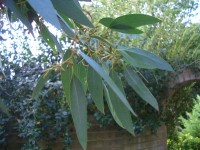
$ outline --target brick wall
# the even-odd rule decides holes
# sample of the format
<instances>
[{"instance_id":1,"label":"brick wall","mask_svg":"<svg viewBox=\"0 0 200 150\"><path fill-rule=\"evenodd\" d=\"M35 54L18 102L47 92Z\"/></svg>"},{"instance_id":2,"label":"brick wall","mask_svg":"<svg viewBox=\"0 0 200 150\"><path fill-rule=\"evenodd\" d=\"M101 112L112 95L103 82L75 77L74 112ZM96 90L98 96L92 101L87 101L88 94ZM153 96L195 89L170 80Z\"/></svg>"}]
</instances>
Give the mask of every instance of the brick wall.
<instances>
[{"instance_id":1,"label":"brick wall","mask_svg":"<svg viewBox=\"0 0 200 150\"><path fill-rule=\"evenodd\" d=\"M111 127L104 129L98 129L100 128L89 130L88 135L88 146L87 150L167 150L166 141L166 128L167 127L164 126L160 127L155 135L153 135L149 132L145 132L144 134L133 137L125 131L123 130L119 130L119 128ZM9 135L9 142L7 146L2 148L0 144L0 150L20 150L20 148L25 141L23 141L17 137L17 133L12 133L14 134ZM75 140L71 148L73 150L83 150L77 140ZM57 141L53 146L53 150L62 150L63 146L61 142ZM40 143L41 145L45 145L45 143Z\"/></svg>"},{"instance_id":2,"label":"brick wall","mask_svg":"<svg viewBox=\"0 0 200 150\"><path fill-rule=\"evenodd\" d=\"M147 132L141 135L133 137L125 131L119 131L119 129L111 128L113 129L100 129L93 131L89 131L88 134L88 146L87 150L167 150L166 137L166 127L162 125L155 135L153 135L149 132ZM72 150L83 150L80 146L77 140L72 146Z\"/></svg>"}]
</instances>

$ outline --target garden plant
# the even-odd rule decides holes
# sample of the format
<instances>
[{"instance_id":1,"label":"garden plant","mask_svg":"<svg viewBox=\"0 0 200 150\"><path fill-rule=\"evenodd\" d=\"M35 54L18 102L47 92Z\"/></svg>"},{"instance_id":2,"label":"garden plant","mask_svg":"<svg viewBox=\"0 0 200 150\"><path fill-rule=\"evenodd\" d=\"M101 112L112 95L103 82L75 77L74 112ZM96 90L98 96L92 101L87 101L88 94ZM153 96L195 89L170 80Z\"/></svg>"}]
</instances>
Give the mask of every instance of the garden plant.
<instances>
[{"instance_id":1,"label":"garden plant","mask_svg":"<svg viewBox=\"0 0 200 150\"><path fill-rule=\"evenodd\" d=\"M123 12L119 9L119 14L115 14L104 7L109 8L107 3L112 1L99 1L104 5L97 7L95 5L87 6L82 9L78 0L48 0L44 1L36 0L0 0L0 6L2 15L6 13L12 25L16 20L20 20L25 27L19 27L20 31L28 32L28 36L36 37L38 32L43 39L40 46L45 51L37 58L33 58L29 49L21 55L4 50L0 59L0 65L3 76L1 91L1 95L2 102L9 98L10 111L2 104L1 109L10 117L17 113L18 117L12 117L20 123L19 130L21 132L20 136L29 139L28 143L23 149L39 149L36 143L40 138L39 134L43 136L48 142L49 136L52 141L59 136L63 137L63 142L67 145L71 143L69 128L67 128L73 121L77 136L84 150L87 148L87 142L88 114L93 113L102 126L105 122L109 123L114 119L117 124L133 135L141 130L141 124L146 121L151 126L160 125L164 118L160 119L158 123L154 116L147 117L146 115L150 112L155 115L160 115L159 108L161 112L163 107L159 107L161 102L156 100L161 98L158 93L162 91L161 85L156 85L156 88L148 89L146 85L147 80L155 78L155 74L159 74L156 78L158 81L174 70L162 57L171 63L176 69L184 68L184 65L180 67L183 61L188 65L190 61L197 60L199 53L195 52L199 49L198 40L199 36L194 35L190 36L191 32L185 33L179 32L181 38L173 43L175 39L175 34L169 38L175 46L173 48L162 41L157 41L157 39L166 39L168 31L164 28L166 24L162 25L161 16L155 14L158 8L159 3L155 5L155 11L153 6L148 4L151 11L150 15L142 14L146 12L139 9L142 4L138 5L137 13L132 12L127 9ZM176 54L175 49L184 55L186 48L191 49L192 56L185 58L188 60L176 59L181 56ZM52 26L63 33L59 38L50 30ZM195 26L188 27L186 31L193 29L199 32L199 28ZM2 118L2 125L9 121L5 115ZM15 62L12 63L8 60L10 55L14 56ZM160 57L146 50L155 49L154 53L161 55ZM187 42L189 37L189 42L184 45L178 42L186 40ZM153 32L153 37L149 43L148 36ZM122 6L128 8L131 1L127 1L126 5ZM11 92L5 91L3 87L9 87ZM120 1L115 1L113 7L116 7ZM1 128L1 135L5 135L5 130ZM166 34L158 34L161 30L166 31ZM103 16L99 16L102 8L104 11ZM199 60L193 63L193 65L199 65ZM143 112L144 108L149 108L147 112ZM146 33L146 36L140 36L141 33ZM191 6L191 10L195 7L195 3ZM33 90L32 85L37 82ZM159 71L155 69L162 70L161 76ZM172 28L175 32L178 28ZM161 48L163 51L155 51ZM51 146L51 141L49 141L49 146ZM29 126L28 131L25 127ZM94 105L98 111L95 111ZM143 120L137 119L141 117Z\"/></svg>"}]
</instances>

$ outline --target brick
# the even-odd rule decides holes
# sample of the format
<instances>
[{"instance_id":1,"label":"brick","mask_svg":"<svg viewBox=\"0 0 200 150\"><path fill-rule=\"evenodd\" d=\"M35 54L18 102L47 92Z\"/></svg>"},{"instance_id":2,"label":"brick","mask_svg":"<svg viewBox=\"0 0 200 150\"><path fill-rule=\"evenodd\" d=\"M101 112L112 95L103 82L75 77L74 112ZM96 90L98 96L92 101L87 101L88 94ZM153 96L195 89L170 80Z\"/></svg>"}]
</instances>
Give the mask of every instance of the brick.
<instances>
[{"instance_id":1,"label":"brick","mask_svg":"<svg viewBox=\"0 0 200 150\"><path fill-rule=\"evenodd\" d=\"M166 139L166 128L167 127L164 126L160 127L156 134L157 135L152 135L150 131L146 131L145 133L141 135L135 136L130 135L129 133L123 130L119 130L119 129L114 127L106 129L107 128L96 128L93 130L90 129L88 133L88 145L87 150L167 150ZM17 133L12 133L9 137L7 150L20 150L21 146L26 142L17 136ZM71 147L72 150L83 150L80 145L78 141L75 132L74 134L74 141ZM62 150L63 146L63 145L60 139L53 144L53 149L58 150ZM0 147L0 150L5 150L5 147ZM45 143L41 141L40 143L41 145L45 145Z\"/></svg>"}]
</instances>

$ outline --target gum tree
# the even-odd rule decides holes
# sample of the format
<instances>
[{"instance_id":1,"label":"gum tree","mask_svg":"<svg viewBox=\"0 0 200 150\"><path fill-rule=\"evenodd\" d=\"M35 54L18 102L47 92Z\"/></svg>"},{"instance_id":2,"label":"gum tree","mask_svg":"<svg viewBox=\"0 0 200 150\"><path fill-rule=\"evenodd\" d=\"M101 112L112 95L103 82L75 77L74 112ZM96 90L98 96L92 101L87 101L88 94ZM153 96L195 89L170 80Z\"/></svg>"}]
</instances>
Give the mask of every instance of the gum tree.
<instances>
[{"instance_id":1,"label":"gum tree","mask_svg":"<svg viewBox=\"0 0 200 150\"><path fill-rule=\"evenodd\" d=\"M99 35L96 27L92 23L90 14L86 12L86 14L83 12L81 6L77 0L1 0L0 3L1 12L6 12L9 20L12 21L17 18L24 24L32 36L35 36L33 29L33 23L35 23L36 27L40 34L55 53L59 53L63 57L61 64L56 64L45 71L45 72L39 79L33 91L32 99L37 99L40 92L49 79L57 74L61 74L62 86L63 84L64 97L70 108L74 124L78 138L84 150L87 146L87 96L90 94L98 110L104 113L104 98L107 103L110 110L114 118L118 125L134 135L134 132L131 115L137 116L128 101L123 88L123 84L120 73L124 73L125 79L129 84L141 98L157 110L159 110L157 101L143 82L143 81L137 73L136 68L153 69L158 69L170 71L173 70L171 66L161 58L151 53L144 50L125 46L108 42L109 37L103 37ZM155 24L160 22L160 20L152 16L141 14L133 14L129 13L122 16L101 18L98 22L98 26L108 29L107 32L112 32L128 34L139 34L143 32L138 27ZM47 22L53 26L58 30L62 31L62 42L48 29ZM68 41L66 45L63 45L63 41ZM3 66L1 64L1 70L3 70Z\"/></svg>"}]
</instances>

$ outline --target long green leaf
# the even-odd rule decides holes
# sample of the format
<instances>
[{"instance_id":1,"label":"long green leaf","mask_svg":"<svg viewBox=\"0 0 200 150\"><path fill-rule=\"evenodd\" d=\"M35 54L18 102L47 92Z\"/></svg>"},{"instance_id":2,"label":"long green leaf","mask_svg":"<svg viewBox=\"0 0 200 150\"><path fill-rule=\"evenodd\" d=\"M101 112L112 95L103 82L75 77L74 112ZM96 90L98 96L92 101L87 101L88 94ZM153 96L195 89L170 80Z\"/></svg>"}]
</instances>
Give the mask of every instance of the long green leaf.
<instances>
[{"instance_id":1,"label":"long green leaf","mask_svg":"<svg viewBox=\"0 0 200 150\"><path fill-rule=\"evenodd\" d=\"M135 28L137 27L132 27L127 25L123 25L123 24L113 27L114 28L110 27L110 26L115 19L111 18L103 18L98 22L109 28L115 31L128 34L140 34L144 32L138 29Z\"/></svg>"},{"instance_id":2,"label":"long green leaf","mask_svg":"<svg viewBox=\"0 0 200 150\"><path fill-rule=\"evenodd\" d=\"M74 31L72 30L68 23L70 23L69 19L66 17L64 18L66 19L62 18L59 14L59 17L58 18L61 25L62 29L69 37L73 38L75 35Z\"/></svg>"},{"instance_id":3,"label":"long green leaf","mask_svg":"<svg viewBox=\"0 0 200 150\"><path fill-rule=\"evenodd\" d=\"M70 91L70 87L73 73L72 71L72 67L67 66L67 64L63 64L62 67L64 70L61 71L61 77L64 93L64 94L69 105L70 106L71 106L71 102ZM70 56L70 52L68 51L67 50L63 58L63 61L67 60Z\"/></svg>"},{"instance_id":4,"label":"long green leaf","mask_svg":"<svg viewBox=\"0 0 200 150\"><path fill-rule=\"evenodd\" d=\"M89 67L88 70L88 77L87 79L88 83L88 87L89 91L91 94L91 96L95 104L99 110L103 113L104 113L104 109L103 94L103 88L102 79L100 75L91 67Z\"/></svg>"},{"instance_id":5,"label":"long green leaf","mask_svg":"<svg viewBox=\"0 0 200 150\"><path fill-rule=\"evenodd\" d=\"M40 34L41 34L43 38L51 48L52 49L55 54L57 51L61 53L63 52L62 49L62 48L57 39L48 29L45 25L43 25L40 30Z\"/></svg>"},{"instance_id":6,"label":"long green leaf","mask_svg":"<svg viewBox=\"0 0 200 150\"><path fill-rule=\"evenodd\" d=\"M115 20L113 18L107 17L106 18L102 18L99 22L100 23L107 27L111 26L109 25Z\"/></svg>"},{"instance_id":7,"label":"long green leaf","mask_svg":"<svg viewBox=\"0 0 200 150\"><path fill-rule=\"evenodd\" d=\"M50 23L58 29L62 29L61 28L59 21L57 17L57 13L51 1L52 0L27 0L30 5L34 8L34 10L42 16L44 20Z\"/></svg>"},{"instance_id":8,"label":"long green leaf","mask_svg":"<svg viewBox=\"0 0 200 150\"><path fill-rule=\"evenodd\" d=\"M65 22L73 29L75 29L74 25L70 19L66 16L62 14L59 15L65 20Z\"/></svg>"},{"instance_id":9,"label":"long green leaf","mask_svg":"<svg viewBox=\"0 0 200 150\"><path fill-rule=\"evenodd\" d=\"M112 104L112 103L109 93L108 89L104 83L103 86L105 98L109 107L111 113L113 117L116 122L120 127L124 128L121 121L118 117L113 105Z\"/></svg>"},{"instance_id":10,"label":"long green leaf","mask_svg":"<svg viewBox=\"0 0 200 150\"><path fill-rule=\"evenodd\" d=\"M125 51L120 51L121 55L123 56L125 61L129 64L135 67L149 69L153 69L157 68L153 65L150 64L152 63L148 63L149 60L147 59L146 61L145 58L143 57L141 58L140 54L138 58L137 57L135 58L136 57L131 57L131 55ZM141 61L144 59L145 61Z\"/></svg>"},{"instance_id":11,"label":"long green leaf","mask_svg":"<svg viewBox=\"0 0 200 150\"><path fill-rule=\"evenodd\" d=\"M158 56L157 56L150 52L139 49L133 48L126 49L124 48L122 49L118 49L128 63L135 67L150 69L154 69L156 68L164 70L173 71L172 67L164 60Z\"/></svg>"},{"instance_id":12,"label":"long green leaf","mask_svg":"<svg viewBox=\"0 0 200 150\"><path fill-rule=\"evenodd\" d=\"M51 38L52 38L57 50L58 50L59 53L63 53L62 47L61 46L56 37L50 32Z\"/></svg>"},{"instance_id":13,"label":"long green leaf","mask_svg":"<svg viewBox=\"0 0 200 150\"><path fill-rule=\"evenodd\" d=\"M117 18L113 20L109 26L109 28L118 29L122 29L122 26L132 28L134 28L146 25L153 24L160 22L161 22L160 20L152 16L147 15L143 14L127 14L129 15L124 15Z\"/></svg>"},{"instance_id":14,"label":"long green leaf","mask_svg":"<svg viewBox=\"0 0 200 150\"><path fill-rule=\"evenodd\" d=\"M40 29L40 34L41 34L43 38L51 48L55 54L56 50L56 49L53 38L52 39L52 34L50 32L47 28L48 27L44 26Z\"/></svg>"},{"instance_id":15,"label":"long green leaf","mask_svg":"<svg viewBox=\"0 0 200 150\"><path fill-rule=\"evenodd\" d=\"M134 70L130 68L126 68L125 71L125 79L126 79L128 83L140 97L148 103L157 110L159 110L157 101L154 96L153 96L149 90L145 85L143 82Z\"/></svg>"},{"instance_id":16,"label":"long green leaf","mask_svg":"<svg viewBox=\"0 0 200 150\"><path fill-rule=\"evenodd\" d=\"M144 32L138 29L137 28L137 27L160 22L160 20L154 17L148 15L140 14L127 14L129 15L124 15L119 17L115 19L111 18L103 18L98 22L109 28L115 31L128 34L140 34Z\"/></svg>"},{"instance_id":17,"label":"long green leaf","mask_svg":"<svg viewBox=\"0 0 200 150\"><path fill-rule=\"evenodd\" d=\"M73 76L71 84L71 104L71 110L72 116L76 131L79 141L82 146L84 150L86 150L87 144L87 102L83 88L81 83L76 76Z\"/></svg>"},{"instance_id":18,"label":"long green leaf","mask_svg":"<svg viewBox=\"0 0 200 150\"><path fill-rule=\"evenodd\" d=\"M119 125L123 128L124 128L132 134L134 134L134 131L133 124L130 112L127 108L118 97L111 89L112 88L108 87L108 91L106 92L108 105L110 109L113 116L113 117ZM123 89L122 83L120 79L114 71L111 71L111 76L112 78L115 82L124 95L125 95L125 93Z\"/></svg>"},{"instance_id":19,"label":"long green leaf","mask_svg":"<svg viewBox=\"0 0 200 150\"><path fill-rule=\"evenodd\" d=\"M92 68L104 79L111 88L117 95L120 99L131 112L135 115L136 115L130 105L126 98L120 90L115 83L103 69L102 67L91 58L83 53L83 52L80 51L79 53Z\"/></svg>"},{"instance_id":20,"label":"long green leaf","mask_svg":"<svg viewBox=\"0 0 200 150\"><path fill-rule=\"evenodd\" d=\"M57 10L60 13L67 16L68 17L86 26L93 28L93 25L92 24L82 11L80 7L76 4L78 3L73 0L51 0L54 6Z\"/></svg>"},{"instance_id":21,"label":"long green leaf","mask_svg":"<svg viewBox=\"0 0 200 150\"><path fill-rule=\"evenodd\" d=\"M41 91L45 84L49 79L51 76L53 72L53 70L49 70L45 73L39 78L35 87L33 90L32 97L33 99L37 97Z\"/></svg>"},{"instance_id":22,"label":"long green leaf","mask_svg":"<svg viewBox=\"0 0 200 150\"><path fill-rule=\"evenodd\" d=\"M85 94L87 91L87 85L88 87L87 82L87 71L85 67L81 62L77 64L74 60L74 66L73 64L74 69L74 73L81 82L84 89Z\"/></svg>"},{"instance_id":23,"label":"long green leaf","mask_svg":"<svg viewBox=\"0 0 200 150\"><path fill-rule=\"evenodd\" d=\"M81 6L79 2L79 0L74 0L74 2L77 6L81 8Z\"/></svg>"},{"instance_id":24,"label":"long green leaf","mask_svg":"<svg viewBox=\"0 0 200 150\"><path fill-rule=\"evenodd\" d=\"M26 15L21 12L20 7L19 9L13 0L4 0L5 5L13 12L15 16L19 18L22 22L28 29L31 33L33 36L32 26L30 22L29 22L27 17L26 16ZM9 9L8 12L10 12Z\"/></svg>"}]
</instances>

